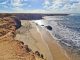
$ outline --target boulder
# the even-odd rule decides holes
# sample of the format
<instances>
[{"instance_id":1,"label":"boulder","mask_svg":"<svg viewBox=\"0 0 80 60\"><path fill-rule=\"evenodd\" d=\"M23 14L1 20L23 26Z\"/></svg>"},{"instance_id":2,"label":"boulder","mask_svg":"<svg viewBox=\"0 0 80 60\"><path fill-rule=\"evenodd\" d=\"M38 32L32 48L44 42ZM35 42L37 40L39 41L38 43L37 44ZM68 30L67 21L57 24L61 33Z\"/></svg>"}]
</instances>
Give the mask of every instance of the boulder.
<instances>
[{"instance_id":1,"label":"boulder","mask_svg":"<svg viewBox=\"0 0 80 60\"><path fill-rule=\"evenodd\" d=\"M48 25L48 26L45 27L49 30L52 30L52 27Z\"/></svg>"}]
</instances>

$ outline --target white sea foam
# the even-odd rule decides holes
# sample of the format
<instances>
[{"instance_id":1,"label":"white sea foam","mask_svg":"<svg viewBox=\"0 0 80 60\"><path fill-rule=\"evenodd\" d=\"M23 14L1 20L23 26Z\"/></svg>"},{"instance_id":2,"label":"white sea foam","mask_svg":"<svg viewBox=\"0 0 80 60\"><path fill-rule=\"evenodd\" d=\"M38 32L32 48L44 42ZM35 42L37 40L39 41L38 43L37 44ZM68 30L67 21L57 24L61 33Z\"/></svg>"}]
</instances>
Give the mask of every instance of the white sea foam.
<instances>
[{"instance_id":1,"label":"white sea foam","mask_svg":"<svg viewBox=\"0 0 80 60\"><path fill-rule=\"evenodd\" d=\"M80 33L68 28L65 26L61 24L58 24L58 22L54 20L63 20L65 19L63 17L59 17L59 19L57 16L57 19L54 17L46 17L44 20L40 20L35 22L38 23L40 25L45 25L43 26L50 25L51 26L53 30L49 32L51 33L51 34L59 40L64 41L65 44L71 46L75 45L76 46L80 47ZM47 21L46 19L47 18Z\"/></svg>"},{"instance_id":2,"label":"white sea foam","mask_svg":"<svg viewBox=\"0 0 80 60\"><path fill-rule=\"evenodd\" d=\"M79 33L66 27L63 27L63 25L58 25L58 23L53 20L53 22L52 20L49 24L53 27L53 32L52 33L57 36L54 36L58 38L61 40L66 40L71 41L69 40L73 41L73 42L76 46L80 46L79 40L80 42L80 37ZM67 43L68 43L68 42L67 41Z\"/></svg>"}]
</instances>

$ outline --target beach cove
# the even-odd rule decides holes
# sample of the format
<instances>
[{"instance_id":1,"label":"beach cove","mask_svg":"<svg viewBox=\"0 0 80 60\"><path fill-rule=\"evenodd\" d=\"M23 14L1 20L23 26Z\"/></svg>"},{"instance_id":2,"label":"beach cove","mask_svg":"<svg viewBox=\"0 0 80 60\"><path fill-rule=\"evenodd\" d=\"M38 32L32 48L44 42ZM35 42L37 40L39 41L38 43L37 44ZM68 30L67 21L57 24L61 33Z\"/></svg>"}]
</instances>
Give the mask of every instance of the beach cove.
<instances>
[{"instance_id":1,"label":"beach cove","mask_svg":"<svg viewBox=\"0 0 80 60\"><path fill-rule=\"evenodd\" d=\"M29 47L32 48L33 51L37 51L36 50L43 54L44 55L44 59L45 58L48 60L71 60L71 58L64 49L60 46L58 42L57 43L55 39L53 39L53 38L47 30L43 29L38 25L34 22L30 21L22 20L21 23L22 23L22 27L20 29L19 28L17 32L18 32L20 33L17 33L16 38L17 39L23 41L26 45L27 43ZM30 30L25 29L27 28ZM30 26L31 25L33 26Z\"/></svg>"}]
</instances>

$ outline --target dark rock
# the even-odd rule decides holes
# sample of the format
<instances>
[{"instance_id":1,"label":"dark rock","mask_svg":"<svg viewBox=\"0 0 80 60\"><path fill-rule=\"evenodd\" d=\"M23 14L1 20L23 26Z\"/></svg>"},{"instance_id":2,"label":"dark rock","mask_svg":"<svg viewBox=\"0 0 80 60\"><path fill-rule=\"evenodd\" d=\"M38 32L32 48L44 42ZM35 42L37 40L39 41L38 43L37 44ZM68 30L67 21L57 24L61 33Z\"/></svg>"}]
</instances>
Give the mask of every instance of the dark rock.
<instances>
[{"instance_id":1,"label":"dark rock","mask_svg":"<svg viewBox=\"0 0 80 60\"><path fill-rule=\"evenodd\" d=\"M24 47L26 50L26 52L31 52L32 51L29 47L28 49L28 45L25 45Z\"/></svg>"},{"instance_id":2,"label":"dark rock","mask_svg":"<svg viewBox=\"0 0 80 60\"><path fill-rule=\"evenodd\" d=\"M11 18L14 19L16 25L16 29L20 28L21 26L21 22L18 18L14 17Z\"/></svg>"},{"instance_id":3,"label":"dark rock","mask_svg":"<svg viewBox=\"0 0 80 60\"><path fill-rule=\"evenodd\" d=\"M41 58L44 58L43 55L44 54L41 54Z\"/></svg>"},{"instance_id":4,"label":"dark rock","mask_svg":"<svg viewBox=\"0 0 80 60\"><path fill-rule=\"evenodd\" d=\"M37 51L35 51L35 54L39 56L40 56L40 53Z\"/></svg>"},{"instance_id":5,"label":"dark rock","mask_svg":"<svg viewBox=\"0 0 80 60\"><path fill-rule=\"evenodd\" d=\"M52 27L51 26L47 26L45 27L49 30L52 30Z\"/></svg>"},{"instance_id":6,"label":"dark rock","mask_svg":"<svg viewBox=\"0 0 80 60\"><path fill-rule=\"evenodd\" d=\"M40 25L43 26L45 25Z\"/></svg>"}]
</instances>

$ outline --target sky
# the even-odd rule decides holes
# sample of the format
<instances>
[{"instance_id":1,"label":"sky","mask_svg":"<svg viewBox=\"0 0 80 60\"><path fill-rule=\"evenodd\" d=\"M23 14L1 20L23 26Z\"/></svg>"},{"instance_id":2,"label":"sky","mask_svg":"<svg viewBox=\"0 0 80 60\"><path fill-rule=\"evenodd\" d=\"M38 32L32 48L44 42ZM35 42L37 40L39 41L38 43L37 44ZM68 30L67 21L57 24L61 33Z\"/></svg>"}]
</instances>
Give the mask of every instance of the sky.
<instances>
[{"instance_id":1,"label":"sky","mask_svg":"<svg viewBox=\"0 0 80 60\"><path fill-rule=\"evenodd\" d=\"M0 0L0 13L80 13L80 0Z\"/></svg>"}]
</instances>

